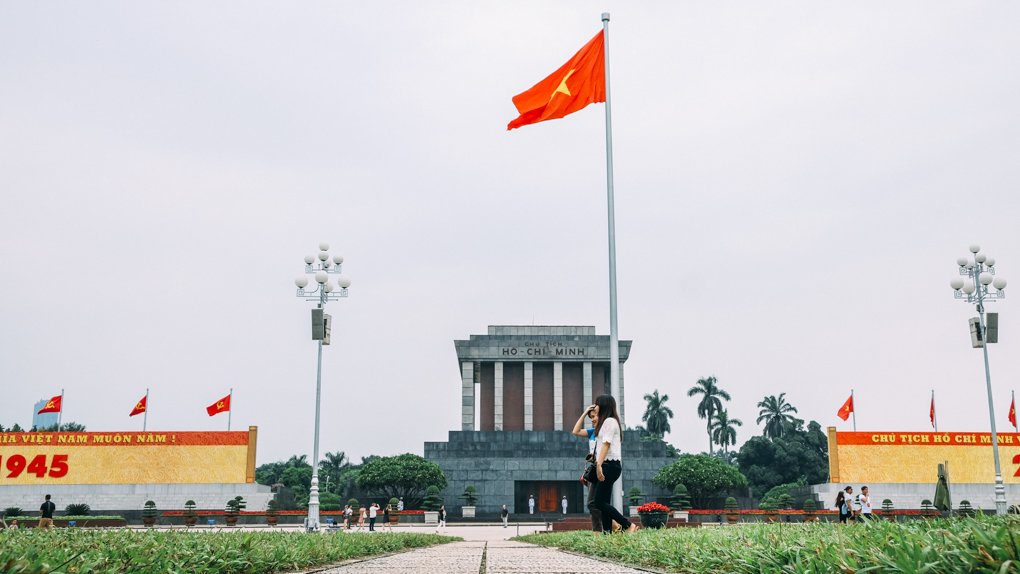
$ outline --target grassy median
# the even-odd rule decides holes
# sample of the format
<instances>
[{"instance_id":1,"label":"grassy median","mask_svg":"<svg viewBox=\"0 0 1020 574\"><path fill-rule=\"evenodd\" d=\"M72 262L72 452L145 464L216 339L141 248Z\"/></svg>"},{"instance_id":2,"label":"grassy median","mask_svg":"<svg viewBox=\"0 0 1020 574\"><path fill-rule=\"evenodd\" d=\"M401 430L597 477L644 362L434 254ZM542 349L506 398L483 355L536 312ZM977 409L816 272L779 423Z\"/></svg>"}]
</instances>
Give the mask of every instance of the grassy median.
<instances>
[{"instance_id":1,"label":"grassy median","mask_svg":"<svg viewBox=\"0 0 1020 574\"><path fill-rule=\"evenodd\" d=\"M623 563L667 571L698 574L723 572L744 573L781 572L790 574L801 573L1020 573L1020 516L961 519L919 520L902 523L880 521L864 524L752 524L692 529L641 530L634 534L594 535L589 531L530 535L519 538L524 541L559 548Z\"/></svg>"},{"instance_id":2,"label":"grassy median","mask_svg":"<svg viewBox=\"0 0 1020 574\"><path fill-rule=\"evenodd\" d=\"M0 531L0 574L94 573L99 574L127 573L138 574L255 574L289 572L356 558L429 546L459 539L431 534L390 533L382 534L308 534L297 532L218 532L98 530L68 528L49 530L28 529Z\"/></svg>"}]
</instances>

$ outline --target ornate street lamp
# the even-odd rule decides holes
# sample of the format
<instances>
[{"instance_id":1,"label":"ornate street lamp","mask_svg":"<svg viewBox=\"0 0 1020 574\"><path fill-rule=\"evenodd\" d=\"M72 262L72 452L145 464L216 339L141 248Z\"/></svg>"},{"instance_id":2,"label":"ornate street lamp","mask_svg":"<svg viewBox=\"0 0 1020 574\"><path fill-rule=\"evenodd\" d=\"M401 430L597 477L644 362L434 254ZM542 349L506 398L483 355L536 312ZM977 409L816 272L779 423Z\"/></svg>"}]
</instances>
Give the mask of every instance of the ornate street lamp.
<instances>
[{"instance_id":1,"label":"ornate street lamp","mask_svg":"<svg viewBox=\"0 0 1020 574\"><path fill-rule=\"evenodd\" d=\"M325 305L329 301L347 297L351 280L340 274L343 257L339 255L329 256L329 243L320 243L318 257L310 255L304 258L306 275L296 278L297 297L317 302L317 307L312 310L312 338L318 342L313 458L312 459L312 475L309 496L306 530L313 531L319 529L319 498L318 477L321 391L322 347L329 344L331 317L324 312ZM305 290L309 283L308 275L313 275L316 285L311 291ZM330 279L330 275L337 275L336 284Z\"/></svg>"},{"instance_id":2,"label":"ornate street lamp","mask_svg":"<svg viewBox=\"0 0 1020 574\"><path fill-rule=\"evenodd\" d=\"M1004 516L1007 512L1007 504L1001 470L989 367L988 350L989 339L986 325L984 303L1005 298L1006 279L995 277L995 260L980 252L980 246L975 244L968 247L974 258L964 257L957 259L960 277L951 280L950 285L954 290L954 297L975 305L979 315L973 344L982 348L983 352L987 394L995 470L995 498L996 514ZM994 293L989 290L989 284L996 289Z\"/></svg>"}]
</instances>

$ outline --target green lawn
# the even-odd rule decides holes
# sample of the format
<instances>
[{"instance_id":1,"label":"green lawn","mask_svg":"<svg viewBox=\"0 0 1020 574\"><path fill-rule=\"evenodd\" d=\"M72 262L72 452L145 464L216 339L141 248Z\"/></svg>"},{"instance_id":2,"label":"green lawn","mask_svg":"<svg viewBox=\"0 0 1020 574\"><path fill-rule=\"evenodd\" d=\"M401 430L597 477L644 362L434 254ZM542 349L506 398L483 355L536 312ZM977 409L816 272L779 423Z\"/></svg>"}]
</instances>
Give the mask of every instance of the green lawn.
<instances>
[{"instance_id":1,"label":"green lawn","mask_svg":"<svg viewBox=\"0 0 1020 574\"><path fill-rule=\"evenodd\" d=\"M138 574L258 574L294 571L353 558L428 546L460 539L429 534L308 534L297 532L215 532L104 530L64 528L51 530L26 529L0 531L0 574L90 573L101 574L125 573Z\"/></svg>"},{"instance_id":2,"label":"green lawn","mask_svg":"<svg viewBox=\"0 0 1020 574\"><path fill-rule=\"evenodd\" d=\"M1014 516L893 523L885 521L844 526L836 524L752 524L691 529L641 530L634 534L594 535L590 532L571 532L521 536L522 541L560 548L624 563L673 572L694 573L734 572L741 573L781 572L786 573L961 573L965 572L1020 573L1020 518Z\"/></svg>"}]
</instances>

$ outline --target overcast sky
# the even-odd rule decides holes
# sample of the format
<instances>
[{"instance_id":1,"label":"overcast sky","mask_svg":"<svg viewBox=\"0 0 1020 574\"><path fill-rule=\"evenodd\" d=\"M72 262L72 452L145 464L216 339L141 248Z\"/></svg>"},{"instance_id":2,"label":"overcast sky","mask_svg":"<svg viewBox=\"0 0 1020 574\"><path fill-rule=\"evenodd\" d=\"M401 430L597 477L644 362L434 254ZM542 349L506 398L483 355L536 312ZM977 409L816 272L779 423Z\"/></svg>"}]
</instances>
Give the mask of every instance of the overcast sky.
<instances>
[{"instance_id":1,"label":"overcast sky","mask_svg":"<svg viewBox=\"0 0 1020 574\"><path fill-rule=\"evenodd\" d=\"M996 414L1003 430L1011 390L1020 387L1020 195L1020 3L925 1L912 2L321 2L2 2L0 18L0 423L30 425L33 403L66 390L64 418L97 431L141 430L143 417L127 418L135 402L150 388L150 430L224 430L227 416L207 417L204 407L234 388L233 428L259 427L259 464L312 451L316 349L310 338L309 304L295 297L293 281L321 240L330 243L353 282L348 299L328 305L336 323L323 359L323 452L341 450L353 458L414 452L460 428L460 382L453 342L497 324L578 324L608 334L604 109L599 103L566 118L506 132L516 113L510 99L559 67L601 28L600 12L609 10L615 152L620 336L635 341L625 372L628 425L639 424L646 392L666 393L676 416L667 439L685 451L707 450L707 436L686 389L710 374L731 394L730 415L743 420L739 443L761 430L754 422L762 396L784 392L803 418L850 430L834 413L854 388L859 430L929 430L928 394L935 389L941 431L989 431L982 353L970 347L967 323L975 308L954 300L948 284L970 243L981 243L1019 294L989 307L1001 311L1000 342L989 350Z\"/></svg>"}]
</instances>

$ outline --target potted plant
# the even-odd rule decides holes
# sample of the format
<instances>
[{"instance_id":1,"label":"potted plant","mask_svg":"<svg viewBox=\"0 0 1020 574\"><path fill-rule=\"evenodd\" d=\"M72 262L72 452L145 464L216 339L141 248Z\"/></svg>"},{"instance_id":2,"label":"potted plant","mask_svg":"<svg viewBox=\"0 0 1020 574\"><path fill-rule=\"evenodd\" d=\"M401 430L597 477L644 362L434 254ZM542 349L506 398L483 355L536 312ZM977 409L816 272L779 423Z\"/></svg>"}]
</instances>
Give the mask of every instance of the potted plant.
<instances>
[{"instance_id":1,"label":"potted plant","mask_svg":"<svg viewBox=\"0 0 1020 574\"><path fill-rule=\"evenodd\" d=\"M475 505L479 497L478 496L476 488L472 485L467 485L463 493L460 498L464 499L465 503L462 507L462 516L466 518L471 518L475 517L476 506Z\"/></svg>"},{"instance_id":2,"label":"potted plant","mask_svg":"<svg viewBox=\"0 0 1020 574\"><path fill-rule=\"evenodd\" d=\"M278 504L275 498L268 500L266 511L266 521L269 526L272 527L276 526L278 523Z\"/></svg>"},{"instance_id":3,"label":"potted plant","mask_svg":"<svg viewBox=\"0 0 1020 574\"><path fill-rule=\"evenodd\" d=\"M691 503L688 488L683 484L679 484L675 487L671 502L673 506L673 517L679 519L683 522L687 522L689 518L689 511L691 508Z\"/></svg>"},{"instance_id":4,"label":"potted plant","mask_svg":"<svg viewBox=\"0 0 1020 574\"><path fill-rule=\"evenodd\" d=\"M975 513L971 504L968 500L961 500L958 507L958 515L965 517L973 517ZM884 511L884 504L883 509Z\"/></svg>"},{"instance_id":5,"label":"potted plant","mask_svg":"<svg viewBox=\"0 0 1020 574\"><path fill-rule=\"evenodd\" d=\"M438 524L438 510L443 504L443 499L439 496L440 490L437 486L431 485L426 490L426 495L423 501L422 506L425 511L424 515L426 524Z\"/></svg>"},{"instance_id":6,"label":"potted plant","mask_svg":"<svg viewBox=\"0 0 1020 574\"><path fill-rule=\"evenodd\" d=\"M804 523L810 523L817 522L819 517L815 514L816 508L816 503L814 497L807 497L804 502L802 508L804 512Z\"/></svg>"},{"instance_id":7,"label":"potted plant","mask_svg":"<svg viewBox=\"0 0 1020 574\"><path fill-rule=\"evenodd\" d=\"M198 517L196 511L196 504L194 500L186 500L184 507L185 511L184 518L185 525L189 527L194 526L197 522Z\"/></svg>"},{"instance_id":8,"label":"potted plant","mask_svg":"<svg viewBox=\"0 0 1020 574\"><path fill-rule=\"evenodd\" d=\"M151 500L144 502L142 514L143 524L147 527L152 527L155 523L158 517L158 511L155 502Z\"/></svg>"},{"instance_id":9,"label":"potted plant","mask_svg":"<svg viewBox=\"0 0 1020 574\"><path fill-rule=\"evenodd\" d=\"M883 499L881 507L882 513L887 515L888 519L891 521L895 521L894 508L892 501L889 499Z\"/></svg>"},{"instance_id":10,"label":"potted plant","mask_svg":"<svg viewBox=\"0 0 1020 574\"><path fill-rule=\"evenodd\" d=\"M778 514L777 512L778 506L775 501L771 499L767 499L760 504L759 508L765 511L764 517L765 523L774 523L778 521Z\"/></svg>"},{"instance_id":11,"label":"potted plant","mask_svg":"<svg viewBox=\"0 0 1020 574\"><path fill-rule=\"evenodd\" d=\"M637 508L644 496L640 488L634 485L628 492L627 497L630 503L629 510L630 516L638 516Z\"/></svg>"},{"instance_id":12,"label":"potted plant","mask_svg":"<svg viewBox=\"0 0 1020 574\"><path fill-rule=\"evenodd\" d=\"M395 497L391 497L388 504L390 511L389 515L390 519L390 524L397 524L399 520L400 514L397 509L399 504L399 500Z\"/></svg>"},{"instance_id":13,"label":"potted plant","mask_svg":"<svg viewBox=\"0 0 1020 574\"><path fill-rule=\"evenodd\" d=\"M739 518L737 511L739 508L736 499L732 496L725 499L724 508L727 524L734 524L738 522Z\"/></svg>"},{"instance_id":14,"label":"potted plant","mask_svg":"<svg viewBox=\"0 0 1020 574\"><path fill-rule=\"evenodd\" d=\"M669 515L669 508L656 502L649 502L636 508L638 514L641 520L642 526L649 528L659 529L665 526Z\"/></svg>"},{"instance_id":15,"label":"potted plant","mask_svg":"<svg viewBox=\"0 0 1020 574\"><path fill-rule=\"evenodd\" d=\"M246 507L246 505L242 496L236 496L236 497L227 501L225 511L226 516L225 518L228 526L235 526L237 522L240 511Z\"/></svg>"}]
</instances>

